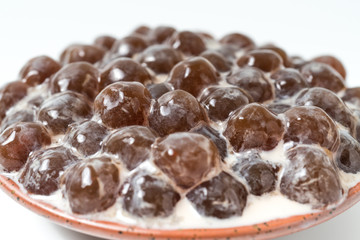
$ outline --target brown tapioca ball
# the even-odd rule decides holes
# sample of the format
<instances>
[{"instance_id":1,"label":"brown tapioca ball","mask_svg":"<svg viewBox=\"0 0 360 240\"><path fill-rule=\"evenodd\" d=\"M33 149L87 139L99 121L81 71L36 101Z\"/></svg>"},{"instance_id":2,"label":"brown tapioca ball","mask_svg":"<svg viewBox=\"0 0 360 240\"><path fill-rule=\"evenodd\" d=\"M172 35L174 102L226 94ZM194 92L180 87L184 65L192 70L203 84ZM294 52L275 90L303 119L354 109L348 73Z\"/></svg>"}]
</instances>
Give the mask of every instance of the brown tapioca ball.
<instances>
[{"instance_id":1,"label":"brown tapioca ball","mask_svg":"<svg viewBox=\"0 0 360 240\"><path fill-rule=\"evenodd\" d=\"M108 153L115 155L126 167L128 170L132 170L145 161L150 158L150 149L152 145L156 138L155 133L148 128L143 126L128 126L120 129L112 133L109 137L105 139L102 145L102 151Z\"/></svg>"},{"instance_id":2,"label":"brown tapioca ball","mask_svg":"<svg viewBox=\"0 0 360 240\"><path fill-rule=\"evenodd\" d=\"M258 68L265 72L274 72L281 68L283 64L282 60L279 54L271 50L264 49L262 50L253 50L247 53L238 59L237 64L239 67L249 66Z\"/></svg>"},{"instance_id":3,"label":"brown tapioca ball","mask_svg":"<svg viewBox=\"0 0 360 240\"><path fill-rule=\"evenodd\" d=\"M160 74L166 74L170 72L173 67L174 66L183 59L180 53L174 49L170 47L163 45L152 45L146 49L140 54L139 58L139 62L144 63L142 64L154 71L155 73Z\"/></svg>"},{"instance_id":4,"label":"brown tapioca ball","mask_svg":"<svg viewBox=\"0 0 360 240\"><path fill-rule=\"evenodd\" d=\"M36 123L17 123L7 128L0 136L0 165L6 172L17 171L21 169L27 161L28 157L31 152L51 143L51 139L49 134L46 130L42 124Z\"/></svg>"},{"instance_id":5,"label":"brown tapioca ball","mask_svg":"<svg viewBox=\"0 0 360 240\"><path fill-rule=\"evenodd\" d=\"M306 81L303 76L302 76L298 70L289 68L279 70L278 71L271 75L271 78L275 80L274 86L275 86L276 97L279 98L283 99L284 98L288 98L294 95L301 90L308 87L308 85Z\"/></svg>"},{"instance_id":6,"label":"brown tapioca ball","mask_svg":"<svg viewBox=\"0 0 360 240\"><path fill-rule=\"evenodd\" d=\"M210 139L216 146L220 155L221 159L224 160L227 156L227 144L225 138L221 137L219 132L218 132L207 124L208 123L202 122L200 122L200 123L190 130L190 132L200 134Z\"/></svg>"},{"instance_id":7,"label":"brown tapioca ball","mask_svg":"<svg viewBox=\"0 0 360 240\"><path fill-rule=\"evenodd\" d=\"M149 33L149 37L151 42L161 44L165 42L170 39L171 36L176 32L175 28L167 26L159 26L154 29Z\"/></svg>"},{"instance_id":8,"label":"brown tapioca ball","mask_svg":"<svg viewBox=\"0 0 360 240\"><path fill-rule=\"evenodd\" d=\"M66 65L54 75L50 82L50 90L52 94L68 91L68 90L80 93L86 96L91 100L95 98L98 93L98 84L100 75L97 69L92 65L86 62L74 62Z\"/></svg>"},{"instance_id":9,"label":"brown tapioca ball","mask_svg":"<svg viewBox=\"0 0 360 240\"><path fill-rule=\"evenodd\" d=\"M150 107L151 100L151 96L149 92L141 83L135 82L118 82L110 85L100 92L94 102L94 110L96 114L98 114L104 124L111 128L118 128L131 125L142 125L147 123L147 118Z\"/></svg>"},{"instance_id":10,"label":"brown tapioca ball","mask_svg":"<svg viewBox=\"0 0 360 240\"><path fill-rule=\"evenodd\" d=\"M291 66L289 67L294 68L300 70L302 67L308 63L310 62L305 60L302 57L298 56L292 56L288 58Z\"/></svg>"},{"instance_id":11,"label":"brown tapioca ball","mask_svg":"<svg viewBox=\"0 0 360 240\"><path fill-rule=\"evenodd\" d=\"M161 179L159 177L153 176L144 172L138 172L132 176L126 181L122 187L121 191L122 200L124 209L134 215L141 217L166 217L170 215L173 211L175 206L181 197L173 188L172 186Z\"/></svg>"},{"instance_id":12,"label":"brown tapioca ball","mask_svg":"<svg viewBox=\"0 0 360 240\"><path fill-rule=\"evenodd\" d=\"M277 103L272 103L268 105L267 104L266 108L273 113L278 115L279 114L283 113L290 109L292 106L287 104Z\"/></svg>"},{"instance_id":13,"label":"brown tapioca ball","mask_svg":"<svg viewBox=\"0 0 360 240\"><path fill-rule=\"evenodd\" d=\"M172 180L180 187L184 189L188 189L199 183L205 178L210 177L219 171L220 157L217 149L214 143L205 136L194 133L182 132L180 133L174 133L162 138L157 139L152 146L151 151L152 158L157 166Z\"/></svg>"},{"instance_id":14,"label":"brown tapioca ball","mask_svg":"<svg viewBox=\"0 0 360 240\"><path fill-rule=\"evenodd\" d=\"M186 55L191 55L195 56L199 55L204 51L206 50L206 46L205 43L201 37L197 34L193 32L187 31L181 31L183 32L178 32L173 34L173 35L169 40L170 45L175 49L179 50L180 51Z\"/></svg>"},{"instance_id":15,"label":"brown tapioca ball","mask_svg":"<svg viewBox=\"0 0 360 240\"><path fill-rule=\"evenodd\" d=\"M360 87L356 87L354 88L348 88L346 89L344 94L342 98L343 101L352 103L353 104L359 107L360 107Z\"/></svg>"},{"instance_id":16,"label":"brown tapioca ball","mask_svg":"<svg viewBox=\"0 0 360 240\"><path fill-rule=\"evenodd\" d=\"M133 57L136 53L140 53L141 52L148 47L148 44L146 40L140 35L132 35L121 39L117 40L113 45L110 51L111 55L112 58L123 57Z\"/></svg>"},{"instance_id":17,"label":"brown tapioca ball","mask_svg":"<svg viewBox=\"0 0 360 240\"><path fill-rule=\"evenodd\" d=\"M133 33L138 34L145 36L149 34L151 32L151 28L147 26L143 25L138 27L133 31Z\"/></svg>"},{"instance_id":18,"label":"brown tapioca ball","mask_svg":"<svg viewBox=\"0 0 360 240\"><path fill-rule=\"evenodd\" d=\"M311 106L304 106L302 107L294 107L289 110L285 112L286 130L284 137L284 141L288 142L292 141L296 143L307 144L318 144L323 147L333 152L336 152L339 146L339 133L336 125L332 119L320 108Z\"/></svg>"},{"instance_id":19,"label":"brown tapioca ball","mask_svg":"<svg viewBox=\"0 0 360 240\"><path fill-rule=\"evenodd\" d=\"M239 50L244 49L249 50L247 49L251 49L255 47L255 43L250 38L245 35L238 33L233 33L226 35L222 38L221 38L219 42L226 45L230 45L235 47Z\"/></svg>"},{"instance_id":20,"label":"brown tapioca ball","mask_svg":"<svg viewBox=\"0 0 360 240\"><path fill-rule=\"evenodd\" d=\"M287 153L287 157L289 160L289 165L285 166L285 171L281 180L280 188L282 193L290 199L305 204L310 204L317 209L335 203L340 200L342 193L342 189L338 174L335 169L332 161L324 151L316 147L310 146L299 146L289 150Z\"/></svg>"},{"instance_id":21,"label":"brown tapioca ball","mask_svg":"<svg viewBox=\"0 0 360 240\"><path fill-rule=\"evenodd\" d=\"M234 73L227 77L227 82L231 84L239 87L243 89L249 93L252 97L255 102L264 102L273 98L274 98L274 94L272 85L268 79L265 76L262 71L256 68L250 67L245 67L235 71Z\"/></svg>"},{"instance_id":22,"label":"brown tapioca ball","mask_svg":"<svg viewBox=\"0 0 360 240\"><path fill-rule=\"evenodd\" d=\"M310 106L308 105L316 106L322 109L331 117L336 121L340 123L349 129L351 134L355 136L356 126L356 118L354 117L352 112L340 98L334 93L327 89L321 88L316 87L316 88L305 89L301 91L296 100L296 104L302 106Z\"/></svg>"},{"instance_id":23,"label":"brown tapioca ball","mask_svg":"<svg viewBox=\"0 0 360 240\"><path fill-rule=\"evenodd\" d=\"M203 89L209 85L213 85L217 84L220 79L220 75L209 61L202 57L194 57L183 61L179 63L172 69L170 73L168 82L172 84L175 89L181 89L186 91L190 93L196 97L200 94Z\"/></svg>"},{"instance_id":24,"label":"brown tapioca ball","mask_svg":"<svg viewBox=\"0 0 360 240\"><path fill-rule=\"evenodd\" d=\"M157 99L161 97L162 95L166 93L174 90L172 85L166 82L162 82L162 83L148 85L146 86L150 93L153 99Z\"/></svg>"},{"instance_id":25,"label":"brown tapioca ball","mask_svg":"<svg viewBox=\"0 0 360 240\"><path fill-rule=\"evenodd\" d=\"M117 166L112 162L110 158L104 157L98 157L96 158L89 159L80 162L68 169L68 170L64 175L63 182L65 185L65 195L69 201L71 209L74 213L85 214L99 212L103 211L110 207L115 203L120 187L120 172Z\"/></svg>"},{"instance_id":26,"label":"brown tapioca ball","mask_svg":"<svg viewBox=\"0 0 360 240\"><path fill-rule=\"evenodd\" d=\"M315 87L320 87L328 89L334 92L338 92L344 89L345 85L344 80L340 74L330 66L328 64L316 62L310 62L305 65L301 68L301 72L310 86Z\"/></svg>"},{"instance_id":27,"label":"brown tapioca ball","mask_svg":"<svg viewBox=\"0 0 360 240\"><path fill-rule=\"evenodd\" d=\"M231 176L227 173L223 172L217 176L208 181L204 182L189 192L186 196L192 204L201 215L223 219L229 218L235 216L241 216L245 207L246 207L247 201L248 193L244 185L236 180Z\"/></svg>"},{"instance_id":28,"label":"brown tapioca ball","mask_svg":"<svg viewBox=\"0 0 360 240\"><path fill-rule=\"evenodd\" d=\"M105 50L103 48L96 46L92 45L74 44L75 45L71 45L64 50L60 57L60 62L64 65L69 63L78 62L82 61L91 63L92 64L102 60L105 54Z\"/></svg>"},{"instance_id":29,"label":"brown tapioca ball","mask_svg":"<svg viewBox=\"0 0 360 240\"><path fill-rule=\"evenodd\" d=\"M266 49L271 50L275 52L280 56L285 67L291 67L291 64L289 60L288 59L287 53L281 48L275 45L271 44L267 44L263 46L258 49Z\"/></svg>"},{"instance_id":30,"label":"brown tapioca ball","mask_svg":"<svg viewBox=\"0 0 360 240\"><path fill-rule=\"evenodd\" d=\"M343 65L340 60L333 56L327 55L323 55L325 56L319 56L311 60L313 61L327 64L329 65L337 71L343 78L344 80L346 77L346 71Z\"/></svg>"},{"instance_id":31,"label":"brown tapioca ball","mask_svg":"<svg viewBox=\"0 0 360 240\"><path fill-rule=\"evenodd\" d=\"M64 92L55 94L43 102L38 113L38 120L42 122L53 134L58 134L65 133L69 125L74 122L83 120L91 118L92 114L92 109L88 103L86 98L82 95L77 93L68 91L69 92Z\"/></svg>"},{"instance_id":32,"label":"brown tapioca ball","mask_svg":"<svg viewBox=\"0 0 360 240\"><path fill-rule=\"evenodd\" d=\"M34 86L42 83L51 76L58 71L61 67L61 66L58 62L47 56L41 56L30 59L26 64L25 64L21 70L19 76L21 80L30 86Z\"/></svg>"},{"instance_id":33,"label":"brown tapioca ball","mask_svg":"<svg viewBox=\"0 0 360 240\"><path fill-rule=\"evenodd\" d=\"M105 36L100 36L95 39L93 44L104 49L108 51L109 50L111 49L113 45L116 40L117 39L111 36L103 35Z\"/></svg>"},{"instance_id":34,"label":"brown tapioca ball","mask_svg":"<svg viewBox=\"0 0 360 240\"><path fill-rule=\"evenodd\" d=\"M207 111L209 117L214 121L223 121L228 118L229 114L235 110L244 106L254 101L251 96L247 92L240 88L236 87L214 87L209 87L205 89L200 97L200 102L204 107Z\"/></svg>"},{"instance_id":35,"label":"brown tapioca ball","mask_svg":"<svg viewBox=\"0 0 360 240\"><path fill-rule=\"evenodd\" d=\"M204 52L199 56L206 58L219 72L226 72L231 70L232 62L228 60L220 53L216 51L212 50L208 50Z\"/></svg>"},{"instance_id":36,"label":"brown tapioca ball","mask_svg":"<svg viewBox=\"0 0 360 240\"><path fill-rule=\"evenodd\" d=\"M340 145L339 149L336 154L336 163L339 168L345 172L354 174L359 172L360 170L360 146L359 142L347 133L343 131L342 131L340 135Z\"/></svg>"},{"instance_id":37,"label":"brown tapioca ball","mask_svg":"<svg viewBox=\"0 0 360 240\"><path fill-rule=\"evenodd\" d=\"M17 81L15 82L10 82L0 89L0 121L6 116L6 112L13 106L23 98L27 95L28 85L22 82Z\"/></svg>"},{"instance_id":38,"label":"brown tapioca ball","mask_svg":"<svg viewBox=\"0 0 360 240\"><path fill-rule=\"evenodd\" d=\"M184 91L180 90L174 90L163 95L155 102L151 108L148 120L149 120L149 126L157 132L160 136L164 136L176 132L187 131L196 125L200 121L209 122L205 111L196 99L190 94Z\"/></svg>"},{"instance_id":39,"label":"brown tapioca ball","mask_svg":"<svg viewBox=\"0 0 360 240\"><path fill-rule=\"evenodd\" d=\"M21 175L18 181L23 184L23 185L27 191L34 194L45 195L49 195L59 189L60 178L64 170L65 170L71 165L79 161L71 152L69 149L60 146L56 147L38 150L30 154L29 158Z\"/></svg>"},{"instance_id":40,"label":"brown tapioca ball","mask_svg":"<svg viewBox=\"0 0 360 240\"><path fill-rule=\"evenodd\" d=\"M230 117L227 123L227 126L223 134L230 142L236 152L244 151L250 149L258 148L266 151L271 150L276 147L283 136L284 130L284 126L281 120L261 105L254 103L252 103L233 113Z\"/></svg>"},{"instance_id":41,"label":"brown tapioca ball","mask_svg":"<svg viewBox=\"0 0 360 240\"><path fill-rule=\"evenodd\" d=\"M131 82L139 82L145 84L151 82L152 77L146 69L137 62L129 58L120 58L114 60L105 66L101 74L99 85L100 90L104 89L106 86L116 82L124 82L122 81Z\"/></svg>"},{"instance_id":42,"label":"brown tapioca ball","mask_svg":"<svg viewBox=\"0 0 360 240\"><path fill-rule=\"evenodd\" d=\"M258 154L252 154L244 158L243 158L232 167L232 169L236 175L245 179L248 184L250 188L250 193L254 195L259 196L274 191L276 186L278 169L272 165L268 163L264 162Z\"/></svg>"},{"instance_id":43,"label":"brown tapioca ball","mask_svg":"<svg viewBox=\"0 0 360 240\"><path fill-rule=\"evenodd\" d=\"M35 111L30 109L31 110L21 110L14 112L12 112L6 116L3 120L1 124L1 129L3 130L10 126L11 125L20 122L34 122L35 120Z\"/></svg>"},{"instance_id":44,"label":"brown tapioca ball","mask_svg":"<svg viewBox=\"0 0 360 240\"><path fill-rule=\"evenodd\" d=\"M82 122L71 125L68 130L64 139L67 142L80 153L85 156L89 156L94 154L100 150L102 141L109 133L106 127L93 121L82 121Z\"/></svg>"}]
</instances>

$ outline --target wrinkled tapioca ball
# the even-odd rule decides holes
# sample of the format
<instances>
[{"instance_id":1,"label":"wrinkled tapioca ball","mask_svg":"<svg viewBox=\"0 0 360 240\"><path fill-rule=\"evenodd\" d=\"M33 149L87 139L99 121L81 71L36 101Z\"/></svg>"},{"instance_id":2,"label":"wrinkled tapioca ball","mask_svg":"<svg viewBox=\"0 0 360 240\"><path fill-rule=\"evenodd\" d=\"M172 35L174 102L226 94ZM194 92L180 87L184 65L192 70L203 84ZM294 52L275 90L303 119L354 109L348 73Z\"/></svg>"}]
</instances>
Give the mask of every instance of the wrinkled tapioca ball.
<instances>
[{"instance_id":1,"label":"wrinkled tapioca ball","mask_svg":"<svg viewBox=\"0 0 360 240\"><path fill-rule=\"evenodd\" d=\"M29 154L33 151L38 149L51 143L51 138L48 132L42 124L36 123L17 123L7 128L0 136L0 167L2 166L3 169L8 172L20 170L24 165L28 159Z\"/></svg>"},{"instance_id":2,"label":"wrinkled tapioca ball","mask_svg":"<svg viewBox=\"0 0 360 240\"><path fill-rule=\"evenodd\" d=\"M104 139L109 133L106 127L96 122L92 121L87 121L87 120L72 124L67 131L64 139L67 142L80 153L85 156L89 156L94 154L98 152L101 148L101 144Z\"/></svg>"},{"instance_id":3,"label":"wrinkled tapioca ball","mask_svg":"<svg viewBox=\"0 0 360 240\"><path fill-rule=\"evenodd\" d=\"M100 92L94 102L94 111L102 120L103 124L111 128L118 128L131 125L142 125L147 123L147 118L150 107L151 100L151 96L149 92L141 83L135 82L118 82L110 85Z\"/></svg>"},{"instance_id":4,"label":"wrinkled tapioca ball","mask_svg":"<svg viewBox=\"0 0 360 240\"><path fill-rule=\"evenodd\" d=\"M270 82L265 76L262 71L256 68L250 67L245 67L235 71L229 76L227 78L228 83L239 87L243 89L249 93L252 97L255 102L264 102L273 98L274 98L274 94L272 85Z\"/></svg>"},{"instance_id":5,"label":"wrinkled tapioca ball","mask_svg":"<svg viewBox=\"0 0 360 240\"><path fill-rule=\"evenodd\" d=\"M152 146L151 153L154 162L166 175L180 187L184 189L188 189L199 183L205 178L217 173L219 171L220 157L217 149L215 145L211 140L201 134L180 132L168 135L167 137L157 139Z\"/></svg>"},{"instance_id":6,"label":"wrinkled tapioca ball","mask_svg":"<svg viewBox=\"0 0 360 240\"><path fill-rule=\"evenodd\" d=\"M235 216L241 216L245 207L246 207L247 201L248 193L244 185L236 180L231 176L227 173L223 172L217 176L207 181L202 183L194 189L189 192L186 196L187 198L201 215L222 219L229 218Z\"/></svg>"},{"instance_id":7,"label":"wrinkled tapioca ball","mask_svg":"<svg viewBox=\"0 0 360 240\"><path fill-rule=\"evenodd\" d=\"M64 92L58 93L46 99L40 107L38 114L38 120L42 122L53 134L65 133L69 125L74 122L82 120L91 118L92 114L92 109L87 100L83 95L73 92L68 91Z\"/></svg>"},{"instance_id":8,"label":"wrinkled tapioca ball","mask_svg":"<svg viewBox=\"0 0 360 240\"><path fill-rule=\"evenodd\" d=\"M117 199L120 187L120 172L117 166L112 162L110 158L104 157L99 157L95 158L89 159L77 163L66 171L62 180L63 184L65 184L65 196L68 200L72 211L79 214L85 214L99 212L107 209L113 205Z\"/></svg>"},{"instance_id":9,"label":"wrinkled tapioca ball","mask_svg":"<svg viewBox=\"0 0 360 240\"><path fill-rule=\"evenodd\" d=\"M184 91L180 90L174 90L163 95L155 102L151 108L148 120L149 120L149 126L157 132L160 136L164 136L176 132L187 131L196 125L200 121L209 122L205 111L194 96Z\"/></svg>"},{"instance_id":10,"label":"wrinkled tapioca ball","mask_svg":"<svg viewBox=\"0 0 360 240\"><path fill-rule=\"evenodd\" d=\"M170 184L160 178L156 176L153 176L144 172L138 172L126 180L126 182L124 183L120 192L122 197L123 208L132 214L141 217L166 217L172 214L174 208L181 197L173 188Z\"/></svg>"},{"instance_id":11,"label":"wrinkled tapioca ball","mask_svg":"<svg viewBox=\"0 0 360 240\"><path fill-rule=\"evenodd\" d=\"M310 146L298 146L288 151L286 154L290 164L286 166L280 185L281 193L288 197L290 199L305 204L310 204L317 209L327 205L333 204L339 201L342 195L342 189L339 177L334 167L333 161L324 151L319 148Z\"/></svg>"},{"instance_id":12,"label":"wrinkled tapioca ball","mask_svg":"<svg viewBox=\"0 0 360 240\"><path fill-rule=\"evenodd\" d=\"M120 129L112 133L109 137L105 139L102 145L102 151L108 153L116 155L119 160L125 165L128 170L132 170L142 163L150 158L151 145L155 142L156 136L153 131L146 127L142 126L128 126Z\"/></svg>"},{"instance_id":13,"label":"wrinkled tapioca ball","mask_svg":"<svg viewBox=\"0 0 360 240\"><path fill-rule=\"evenodd\" d=\"M74 156L68 148L60 146L58 147L48 148L35 151L31 154L19 179L19 182L22 183L26 190L34 194L49 195L59 189L60 178L64 170L65 170L70 166L80 160Z\"/></svg>"},{"instance_id":14,"label":"wrinkled tapioca ball","mask_svg":"<svg viewBox=\"0 0 360 240\"><path fill-rule=\"evenodd\" d=\"M239 152L256 148L267 151L275 148L283 137L284 129L284 125L280 119L261 105L254 103L246 106L235 112L230 116L223 134L229 141L236 152Z\"/></svg>"},{"instance_id":15,"label":"wrinkled tapioca ball","mask_svg":"<svg viewBox=\"0 0 360 240\"><path fill-rule=\"evenodd\" d=\"M183 61L179 63L171 70L168 82L172 84L175 89L179 89L184 90L190 93L196 97L201 93L201 91L209 85L213 85L217 84L220 80L220 76L214 67L209 61L202 57L194 57Z\"/></svg>"}]
</instances>

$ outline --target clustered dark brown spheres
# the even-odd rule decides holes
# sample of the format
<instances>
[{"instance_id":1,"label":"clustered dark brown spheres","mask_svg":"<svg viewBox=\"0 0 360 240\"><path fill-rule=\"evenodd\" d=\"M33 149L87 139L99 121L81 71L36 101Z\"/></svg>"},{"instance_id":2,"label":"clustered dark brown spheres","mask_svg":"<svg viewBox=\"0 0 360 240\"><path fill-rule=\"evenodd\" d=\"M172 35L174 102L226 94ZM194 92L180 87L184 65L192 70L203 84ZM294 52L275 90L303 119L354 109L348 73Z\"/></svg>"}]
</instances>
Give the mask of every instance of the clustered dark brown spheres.
<instances>
[{"instance_id":1,"label":"clustered dark brown spheres","mask_svg":"<svg viewBox=\"0 0 360 240\"><path fill-rule=\"evenodd\" d=\"M130 214L139 217L170 217L183 197L202 215L222 219L241 215L246 208L249 196L265 197L277 190L293 201L310 204L315 208L336 204L345 193L339 177L340 172L356 174L360 172L360 88L346 88L346 70L339 59L329 55L319 56L309 60L290 55L281 47L271 44L259 46L249 37L241 33L230 33L217 40L211 35L204 32L181 31L169 26L150 27L141 25L128 35L118 39L110 35L101 35L89 44L76 44L68 46L57 60L47 56L39 56L31 59L23 66L16 81L8 83L0 89L0 172L19 172L19 181L29 193L49 195L61 189L73 212L80 214L102 212L117 203ZM265 152L281 151L287 163L266 159Z\"/></svg>"}]
</instances>

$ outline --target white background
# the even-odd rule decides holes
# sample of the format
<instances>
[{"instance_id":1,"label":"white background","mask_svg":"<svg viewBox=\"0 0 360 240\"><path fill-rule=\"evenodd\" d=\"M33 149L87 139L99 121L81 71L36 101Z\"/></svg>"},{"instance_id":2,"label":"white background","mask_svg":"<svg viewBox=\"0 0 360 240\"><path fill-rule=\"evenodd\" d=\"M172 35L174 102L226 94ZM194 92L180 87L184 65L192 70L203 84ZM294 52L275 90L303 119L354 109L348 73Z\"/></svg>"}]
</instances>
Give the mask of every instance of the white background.
<instances>
[{"instance_id":1,"label":"white background","mask_svg":"<svg viewBox=\"0 0 360 240\"><path fill-rule=\"evenodd\" d=\"M284 48L291 55L301 55L308 58L327 53L334 54L342 60L348 71L347 81L350 86L360 85L360 13L360 1L316 1L312 0L306 1L211 1L188 0L174 1L111 1L105 0L97 2L68 0L56 1L20 1L0 0L0 83L15 80L21 67L28 59L37 55L46 54L56 58L64 47L73 42L89 43L98 35L105 33L119 37L123 36L140 24L155 26L160 24L171 25L179 29L205 30L219 37L228 32L236 31L248 34L259 44L273 42ZM35 239L39 240L82 239L97 239L61 228L25 209L0 191L0 239L5 240ZM360 203L329 222L313 228L281 239L285 240L304 239L359 239L360 231L359 223L360 211Z\"/></svg>"}]
</instances>

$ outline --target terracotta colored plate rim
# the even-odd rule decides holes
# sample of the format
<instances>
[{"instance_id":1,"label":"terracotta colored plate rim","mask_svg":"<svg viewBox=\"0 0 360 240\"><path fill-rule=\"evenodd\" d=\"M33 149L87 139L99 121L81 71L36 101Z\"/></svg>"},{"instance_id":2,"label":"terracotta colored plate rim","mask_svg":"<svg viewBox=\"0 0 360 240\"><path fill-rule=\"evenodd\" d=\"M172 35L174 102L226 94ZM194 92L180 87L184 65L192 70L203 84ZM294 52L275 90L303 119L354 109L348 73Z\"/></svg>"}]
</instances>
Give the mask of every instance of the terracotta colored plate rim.
<instances>
[{"instance_id":1,"label":"terracotta colored plate rim","mask_svg":"<svg viewBox=\"0 0 360 240\"><path fill-rule=\"evenodd\" d=\"M110 239L164 239L168 240L173 239L270 239L290 234L314 226L332 218L346 210L360 200L360 183L351 189L346 200L336 208L328 209L318 213L295 216L287 218L274 220L254 225L235 227L230 228L204 229L165 230L147 229L132 226L128 226L118 223L86 219L79 215L66 213L50 205L38 200L33 199L21 190L18 185L9 178L0 174L0 188L4 190L10 196L24 206L35 212L64 227L80 232L94 236Z\"/></svg>"}]
</instances>

